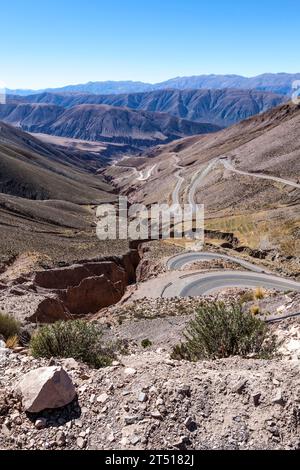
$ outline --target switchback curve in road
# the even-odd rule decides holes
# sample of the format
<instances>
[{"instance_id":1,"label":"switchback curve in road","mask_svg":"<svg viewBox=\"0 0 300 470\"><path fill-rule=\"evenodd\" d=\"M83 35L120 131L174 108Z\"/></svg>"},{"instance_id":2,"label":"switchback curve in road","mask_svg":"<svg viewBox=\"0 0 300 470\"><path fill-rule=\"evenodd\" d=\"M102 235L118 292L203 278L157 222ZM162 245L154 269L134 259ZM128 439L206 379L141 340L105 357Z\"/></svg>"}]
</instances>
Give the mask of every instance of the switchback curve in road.
<instances>
[{"instance_id":1,"label":"switchback curve in road","mask_svg":"<svg viewBox=\"0 0 300 470\"><path fill-rule=\"evenodd\" d=\"M267 289L272 289L280 291L287 291L291 290L300 292L300 283L292 280L279 277L270 274L241 271L224 271L226 270L207 273L193 273L179 277L165 286L160 296L165 298L180 297L195 297L209 294L213 292L221 290L225 288L232 288L236 287L243 288L250 288L263 287Z\"/></svg>"}]
</instances>

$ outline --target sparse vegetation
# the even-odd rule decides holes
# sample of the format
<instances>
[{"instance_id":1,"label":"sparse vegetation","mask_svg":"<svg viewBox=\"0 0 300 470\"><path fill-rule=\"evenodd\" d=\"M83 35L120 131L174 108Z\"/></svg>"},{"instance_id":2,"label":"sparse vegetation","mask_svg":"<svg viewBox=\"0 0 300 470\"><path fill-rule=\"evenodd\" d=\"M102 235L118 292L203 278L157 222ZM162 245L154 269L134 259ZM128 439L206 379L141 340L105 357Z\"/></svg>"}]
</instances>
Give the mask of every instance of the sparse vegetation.
<instances>
[{"instance_id":1,"label":"sparse vegetation","mask_svg":"<svg viewBox=\"0 0 300 470\"><path fill-rule=\"evenodd\" d=\"M9 337L6 341L6 346L8 349L12 349L16 348L19 344L19 339L17 335L16 335Z\"/></svg>"},{"instance_id":2,"label":"sparse vegetation","mask_svg":"<svg viewBox=\"0 0 300 470\"><path fill-rule=\"evenodd\" d=\"M141 341L141 345L144 349L148 348L152 346L152 341L147 338Z\"/></svg>"},{"instance_id":3,"label":"sparse vegetation","mask_svg":"<svg viewBox=\"0 0 300 470\"><path fill-rule=\"evenodd\" d=\"M3 336L5 340L7 340L11 337L20 335L19 334L20 328L20 323L15 319L11 316L4 313L4 312L0 311L0 335L2 335Z\"/></svg>"},{"instance_id":4,"label":"sparse vegetation","mask_svg":"<svg viewBox=\"0 0 300 470\"><path fill-rule=\"evenodd\" d=\"M260 307L257 305L253 305L252 307L251 305L250 311L252 315L258 315L260 312Z\"/></svg>"},{"instance_id":5,"label":"sparse vegetation","mask_svg":"<svg viewBox=\"0 0 300 470\"><path fill-rule=\"evenodd\" d=\"M239 355L244 357L250 354L254 354L260 358L270 357L275 351L276 346L274 339L269 337L268 327L265 323L248 312L243 312L241 304L235 304L228 306L220 302L215 303L208 303L199 308L194 319L189 324L185 333L186 342L174 347L172 355L173 359L184 359L192 361L203 359L210 359L225 358L230 356Z\"/></svg>"},{"instance_id":6,"label":"sparse vegetation","mask_svg":"<svg viewBox=\"0 0 300 470\"><path fill-rule=\"evenodd\" d=\"M259 287L255 289L254 292L253 297L254 295L254 299L260 300L264 298L265 296L265 292L263 288Z\"/></svg>"},{"instance_id":7,"label":"sparse vegetation","mask_svg":"<svg viewBox=\"0 0 300 470\"><path fill-rule=\"evenodd\" d=\"M76 360L79 360L97 368L104 367L110 365L114 357L113 347L104 347L102 343L102 333L96 325L79 320L65 322L61 321L53 324L41 327L34 335L30 342L30 348L31 352L34 357L40 357L49 358L53 357L68 358L72 357Z\"/></svg>"},{"instance_id":8,"label":"sparse vegetation","mask_svg":"<svg viewBox=\"0 0 300 470\"><path fill-rule=\"evenodd\" d=\"M241 294L240 299L239 299L241 304L242 304L253 301L254 300L253 297L253 292L251 291L246 291L245 293Z\"/></svg>"}]
</instances>

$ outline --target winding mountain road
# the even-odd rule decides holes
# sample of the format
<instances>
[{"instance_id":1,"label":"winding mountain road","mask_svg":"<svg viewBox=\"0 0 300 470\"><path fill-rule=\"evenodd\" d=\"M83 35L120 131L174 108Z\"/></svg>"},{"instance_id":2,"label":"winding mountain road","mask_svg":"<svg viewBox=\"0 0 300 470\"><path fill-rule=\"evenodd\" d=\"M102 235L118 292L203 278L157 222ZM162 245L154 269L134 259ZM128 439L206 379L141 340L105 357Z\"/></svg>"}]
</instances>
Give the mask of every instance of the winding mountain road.
<instances>
[{"instance_id":1,"label":"winding mountain road","mask_svg":"<svg viewBox=\"0 0 300 470\"><path fill-rule=\"evenodd\" d=\"M193 178L188 191L187 196L188 204L194 209L196 205L195 200L195 195L197 190L201 185L210 172L220 163L226 169L237 174L254 178L269 180L281 183L281 184L293 187L293 188L300 189L300 184L293 181L278 177L259 173L252 173L236 169L232 164L228 157L222 156L212 160L203 170L203 168L198 171ZM175 161L176 168L179 170L174 174L178 181L172 193L172 204L179 204L179 193L181 189L184 179L181 175L181 171L185 168L178 164L179 158L173 155L172 157Z\"/></svg>"},{"instance_id":2,"label":"winding mountain road","mask_svg":"<svg viewBox=\"0 0 300 470\"><path fill-rule=\"evenodd\" d=\"M220 158L219 161L226 169L237 174L268 180L270 180L281 183L285 185L291 186L295 188L300 189L300 184L297 183L293 181L284 179L279 177L272 176L259 173L252 173L240 170L237 170L228 159L224 158Z\"/></svg>"},{"instance_id":3,"label":"winding mountain road","mask_svg":"<svg viewBox=\"0 0 300 470\"><path fill-rule=\"evenodd\" d=\"M205 179L210 172L215 166L218 163L219 159L213 159L204 170L200 170L194 177L188 192L188 204L194 209L196 205L195 200L195 195L196 191L201 184Z\"/></svg>"},{"instance_id":4,"label":"winding mountain road","mask_svg":"<svg viewBox=\"0 0 300 470\"><path fill-rule=\"evenodd\" d=\"M207 261L216 259L220 259L236 263L252 272L242 271L229 271L225 270L216 272L206 273L192 273L178 276L163 287L161 294L162 297L181 297L205 295L224 288L233 287L249 288L262 287L282 291L291 290L300 291L300 283L289 279L277 276L261 267L241 259L230 256L215 253L203 252L187 252L171 257L167 263L168 270L178 270L187 265L197 261Z\"/></svg>"},{"instance_id":5,"label":"winding mountain road","mask_svg":"<svg viewBox=\"0 0 300 470\"><path fill-rule=\"evenodd\" d=\"M286 291L291 290L300 292L300 283L287 279L275 276L270 274L241 271L228 271L224 270L207 273L193 273L181 276L171 282L164 287L161 293L161 297L165 298L180 297L195 297L209 294L213 292L232 287L251 288L263 287L267 289L274 289L280 291Z\"/></svg>"},{"instance_id":6,"label":"winding mountain road","mask_svg":"<svg viewBox=\"0 0 300 470\"><path fill-rule=\"evenodd\" d=\"M216 253L206 252L185 252L169 259L167 263L167 268L170 270L178 270L192 263L199 261L209 261L219 259L224 260L235 263L251 271L261 273L268 273L270 272L256 265L241 259L231 256Z\"/></svg>"},{"instance_id":7,"label":"winding mountain road","mask_svg":"<svg viewBox=\"0 0 300 470\"><path fill-rule=\"evenodd\" d=\"M139 181L147 181L150 177L157 166L157 163L150 168L146 169L145 172L141 171L139 171L139 175L137 179Z\"/></svg>"}]
</instances>

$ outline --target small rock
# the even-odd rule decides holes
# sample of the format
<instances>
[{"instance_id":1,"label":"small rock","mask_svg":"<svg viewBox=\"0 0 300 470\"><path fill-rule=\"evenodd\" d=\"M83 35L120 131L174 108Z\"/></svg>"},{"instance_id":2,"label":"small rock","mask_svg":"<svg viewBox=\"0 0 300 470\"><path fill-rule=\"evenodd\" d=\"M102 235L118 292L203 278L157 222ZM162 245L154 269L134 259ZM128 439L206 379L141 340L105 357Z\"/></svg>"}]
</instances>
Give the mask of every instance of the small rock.
<instances>
[{"instance_id":1,"label":"small rock","mask_svg":"<svg viewBox=\"0 0 300 470\"><path fill-rule=\"evenodd\" d=\"M134 415L128 415L124 417L125 424L128 425L134 424L138 419L138 417Z\"/></svg>"},{"instance_id":2,"label":"small rock","mask_svg":"<svg viewBox=\"0 0 300 470\"><path fill-rule=\"evenodd\" d=\"M284 405L285 402L283 397L281 389L278 389L275 395L272 400L272 403L275 404Z\"/></svg>"},{"instance_id":3,"label":"small rock","mask_svg":"<svg viewBox=\"0 0 300 470\"><path fill-rule=\"evenodd\" d=\"M187 417L185 421L184 420L184 424L187 428L192 424L193 420L191 417Z\"/></svg>"},{"instance_id":4,"label":"small rock","mask_svg":"<svg viewBox=\"0 0 300 470\"><path fill-rule=\"evenodd\" d=\"M247 383L247 380L243 379L238 382L232 387L232 393L239 394L241 394L245 388Z\"/></svg>"},{"instance_id":5,"label":"small rock","mask_svg":"<svg viewBox=\"0 0 300 470\"><path fill-rule=\"evenodd\" d=\"M63 447L66 443L66 437L64 432L59 432L56 437L56 443L59 447Z\"/></svg>"},{"instance_id":6,"label":"small rock","mask_svg":"<svg viewBox=\"0 0 300 470\"><path fill-rule=\"evenodd\" d=\"M84 449L86 447L87 441L82 437L78 437L76 441L77 446L81 449Z\"/></svg>"},{"instance_id":7,"label":"small rock","mask_svg":"<svg viewBox=\"0 0 300 470\"><path fill-rule=\"evenodd\" d=\"M90 376L83 372L80 374L80 379L83 380L89 380L90 378Z\"/></svg>"},{"instance_id":8,"label":"small rock","mask_svg":"<svg viewBox=\"0 0 300 470\"><path fill-rule=\"evenodd\" d=\"M162 419L162 415L161 414L158 410L153 410L155 411L151 412L151 417L155 419Z\"/></svg>"},{"instance_id":9,"label":"small rock","mask_svg":"<svg viewBox=\"0 0 300 470\"><path fill-rule=\"evenodd\" d=\"M146 393L142 392L139 394L138 401L143 403L147 401L148 398Z\"/></svg>"},{"instance_id":10,"label":"small rock","mask_svg":"<svg viewBox=\"0 0 300 470\"><path fill-rule=\"evenodd\" d=\"M13 353L17 354L21 354L27 351L27 349L21 346L18 346L13 349Z\"/></svg>"},{"instance_id":11,"label":"small rock","mask_svg":"<svg viewBox=\"0 0 300 470\"><path fill-rule=\"evenodd\" d=\"M140 437L139 437L135 435L133 435L130 439L130 441L132 445L136 445L140 440Z\"/></svg>"},{"instance_id":12,"label":"small rock","mask_svg":"<svg viewBox=\"0 0 300 470\"><path fill-rule=\"evenodd\" d=\"M120 442L121 446L127 446L128 444L128 439L125 437L123 437Z\"/></svg>"},{"instance_id":13,"label":"small rock","mask_svg":"<svg viewBox=\"0 0 300 470\"><path fill-rule=\"evenodd\" d=\"M103 393L97 397L97 402L100 403L105 403L109 398L108 394L107 393Z\"/></svg>"},{"instance_id":14,"label":"small rock","mask_svg":"<svg viewBox=\"0 0 300 470\"><path fill-rule=\"evenodd\" d=\"M189 445L190 443L190 441L188 437L186 436L181 436L179 440L178 441L174 443L174 447L181 448L182 446Z\"/></svg>"},{"instance_id":15,"label":"small rock","mask_svg":"<svg viewBox=\"0 0 300 470\"><path fill-rule=\"evenodd\" d=\"M259 392L255 393L252 396L253 402L255 407L259 406L260 403L261 393Z\"/></svg>"},{"instance_id":16,"label":"small rock","mask_svg":"<svg viewBox=\"0 0 300 470\"><path fill-rule=\"evenodd\" d=\"M79 364L78 363L75 359L71 358L66 358L68 359L63 359L62 363L65 369L66 368L68 370L73 370L79 368Z\"/></svg>"},{"instance_id":17,"label":"small rock","mask_svg":"<svg viewBox=\"0 0 300 470\"><path fill-rule=\"evenodd\" d=\"M124 370L124 374L128 376L133 376L137 373L136 369L132 368L128 367L130 368L125 368Z\"/></svg>"},{"instance_id":18,"label":"small rock","mask_svg":"<svg viewBox=\"0 0 300 470\"><path fill-rule=\"evenodd\" d=\"M89 402L90 400L90 403L94 403L96 398L96 396L97 395L93 394L90 396Z\"/></svg>"},{"instance_id":19,"label":"small rock","mask_svg":"<svg viewBox=\"0 0 300 470\"><path fill-rule=\"evenodd\" d=\"M160 397L158 397L156 401L156 406L159 406L164 405L164 400Z\"/></svg>"},{"instance_id":20,"label":"small rock","mask_svg":"<svg viewBox=\"0 0 300 470\"><path fill-rule=\"evenodd\" d=\"M87 385L83 385L79 387L78 390L79 393L85 393L86 389L87 391L88 386Z\"/></svg>"},{"instance_id":21,"label":"small rock","mask_svg":"<svg viewBox=\"0 0 300 470\"><path fill-rule=\"evenodd\" d=\"M172 367L175 367L175 362L174 361L170 359L166 359L165 362L166 364Z\"/></svg>"},{"instance_id":22,"label":"small rock","mask_svg":"<svg viewBox=\"0 0 300 470\"><path fill-rule=\"evenodd\" d=\"M179 394L180 394L184 396L190 397L191 393L191 389L189 385L181 385L177 390Z\"/></svg>"},{"instance_id":23,"label":"small rock","mask_svg":"<svg viewBox=\"0 0 300 470\"><path fill-rule=\"evenodd\" d=\"M40 418L35 421L35 428L39 430L46 428L47 422L45 418Z\"/></svg>"}]
</instances>

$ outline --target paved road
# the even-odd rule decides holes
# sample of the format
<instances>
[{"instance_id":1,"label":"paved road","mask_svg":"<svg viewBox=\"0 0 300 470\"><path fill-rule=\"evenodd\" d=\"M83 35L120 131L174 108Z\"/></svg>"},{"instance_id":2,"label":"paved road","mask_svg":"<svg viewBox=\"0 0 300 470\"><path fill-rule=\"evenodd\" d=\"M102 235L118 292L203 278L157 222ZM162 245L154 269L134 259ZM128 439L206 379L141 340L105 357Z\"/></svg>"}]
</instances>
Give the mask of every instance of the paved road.
<instances>
[{"instance_id":1,"label":"paved road","mask_svg":"<svg viewBox=\"0 0 300 470\"><path fill-rule=\"evenodd\" d=\"M252 272L238 271L229 271L225 270L217 272L205 273L197 273L183 274L174 279L174 277L169 283L165 282L161 295L163 297L180 297L204 295L228 287L235 287L250 288L263 287L269 289L275 289L281 291L294 290L300 292L300 283L294 281L286 278L279 277L267 270L249 262L230 256L215 253L205 252L187 252L172 257L167 261L167 266L170 271L176 271L189 264L198 261L206 261L216 259L220 259L236 263Z\"/></svg>"},{"instance_id":2,"label":"paved road","mask_svg":"<svg viewBox=\"0 0 300 470\"><path fill-rule=\"evenodd\" d=\"M131 158L129 157L124 157L120 160L116 160L112 163L111 167L118 167L124 169L124 168L132 171L135 176L137 181L147 181L150 177L158 165L156 164L149 168L143 171L138 171L135 167L131 166L127 166L121 163L127 161L125 160ZM115 178L116 180L120 179L124 179L128 176L127 175L123 175L120 177Z\"/></svg>"},{"instance_id":3,"label":"paved road","mask_svg":"<svg viewBox=\"0 0 300 470\"><path fill-rule=\"evenodd\" d=\"M228 159L222 158L218 160L222 163L225 168L235 173L242 175L249 176L253 177L268 180L272 180L281 183L285 185L291 186L295 188L300 189L300 184L297 183L293 181L284 179L279 177L272 176L259 173L252 173L240 170L237 170Z\"/></svg>"},{"instance_id":4,"label":"paved road","mask_svg":"<svg viewBox=\"0 0 300 470\"><path fill-rule=\"evenodd\" d=\"M210 172L215 166L219 160L220 159L213 159L207 166L204 170L200 170L193 179L188 194L188 202L192 207L194 211L194 209L196 205L195 200L194 201L196 191L201 184L205 179Z\"/></svg>"},{"instance_id":5,"label":"paved road","mask_svg":"<svg viewBox=\"0 0 300 470\"><path fill-rule=\"evenodd\" d=\"M213 260L218 259L229 261L240 265L253 272L270 273L267 270L256 265L241 259L234 257L226 255L208 252L187 252L180 254L173 257L168 260L167 264L168 270L178 270L187 265L199 261L209 261Z\"/></svg>"},{"instance_id":6,"label":"paved road","mask_svg":"<svg viewBox=\"0 0 300 470\"><path fill-rule=\"evenodd\" d=\"M252 173L240 170L235 169L230 160L227 159L227 157L219 157L212 160L205 168L198 171L194 177L190 186L188 193L188 202L194 209L196 204L195 201L195 194L197 190L201 185L210 172L214 169L217 164L220 163L228 170L241 175L253 177L261 179L270 180L278 182L285 185L291 186L295 188L300 189L300 184L293 181L274 176L261 174L262 173ZM184 180L181 176L181 170L176 173L176 176L179 180L173 192L173 202L178 204L178 194ZM181 169L182 167L176 166Z\"/></svg>"},{"instance_id":7,"label":"paved road","mask_svg":"<svg viewBox=\"0 0 300 470\"><path fill-rule=\"evenodd\" d=\"M157 163L150 168L146 169L145 172L141 171L139 173L139 177L136 179L139 181L147 181L150 177L155 169L157 165Z\"/></svg>"},{"instance_id":8,"label":"paved road","mask_svg":"<svg viewBox=\"0 0 300 470\"><path fill-rule=\"evenodd\" d=\"M167 298L174 297L196 297L202 295L206 295L219 290L232 287L249 288L263 287L267 289L274 289L280 291L287 291L291 290L300 292L300 283L287 279L278 277L274 275L262 273L257 273L241 271L220 271L208 273L194 273L181 276L165 286L161 293L161 297Z\"/></svg>"},{"instance_id":9,"label":"paved road","mask_svg":"<svg viewBox=\"0 0 300 470\"><path fill-rule=\"evenodd\" d=\"M175 174L177 181L176 185L172 193L172 205L179 205L180 203L179 199L179 195L181 188L183 181L184 183L184 179L185 178L181 177L181 171L183 167L179 165L179 159L176 155L172 155L171 159L172 158L175 164L175 167L177 170Z\"/></svg>"}]
</instances>

